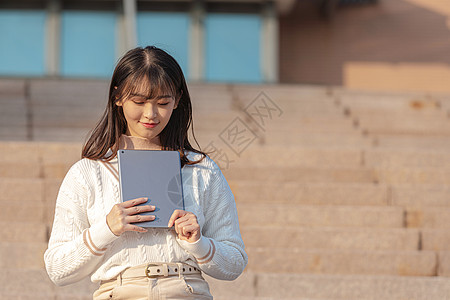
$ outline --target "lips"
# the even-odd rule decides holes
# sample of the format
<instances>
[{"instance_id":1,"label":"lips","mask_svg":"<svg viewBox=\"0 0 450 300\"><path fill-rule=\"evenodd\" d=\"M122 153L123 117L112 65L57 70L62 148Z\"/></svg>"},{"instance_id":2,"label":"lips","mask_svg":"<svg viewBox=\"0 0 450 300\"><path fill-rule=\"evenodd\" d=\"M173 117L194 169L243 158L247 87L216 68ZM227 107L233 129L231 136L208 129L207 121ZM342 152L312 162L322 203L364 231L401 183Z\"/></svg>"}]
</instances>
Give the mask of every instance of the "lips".
<instances>
[{"instance_id":1,"label":"lips","mask_svg":"<svg viewBox=\"0 0 450 300\"><path fill-rule=\"evenodd\" d=\"M139 122L146 128L152 128L156 127L159 123L149 123Z\"/></svg>"}]
</instances>

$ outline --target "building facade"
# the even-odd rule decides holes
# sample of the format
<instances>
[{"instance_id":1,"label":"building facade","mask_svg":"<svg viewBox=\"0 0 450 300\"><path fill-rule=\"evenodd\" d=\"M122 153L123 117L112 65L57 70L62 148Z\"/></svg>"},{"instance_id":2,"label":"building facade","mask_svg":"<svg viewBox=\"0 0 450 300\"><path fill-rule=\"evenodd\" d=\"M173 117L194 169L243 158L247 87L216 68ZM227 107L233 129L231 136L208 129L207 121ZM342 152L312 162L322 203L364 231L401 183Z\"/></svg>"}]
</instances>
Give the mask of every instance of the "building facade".
<instances>
[{"instance_id":1,"label":"building facade","mask_svg":"<svg viewBox=\"0 0 450 300\"><path fill-rule=\"evenodd\" d=\"M4 0L0 5L0 76L39 77L47 77L106 78L110 77L118 58L128 50L136 46L154 45L164 49L176 58L190 81L263 83L264 82L278 82L278 20L277 11L291 1L213 1L174 1L102 0L98 1L68 0Z\"/></svg>"}]
</instances>

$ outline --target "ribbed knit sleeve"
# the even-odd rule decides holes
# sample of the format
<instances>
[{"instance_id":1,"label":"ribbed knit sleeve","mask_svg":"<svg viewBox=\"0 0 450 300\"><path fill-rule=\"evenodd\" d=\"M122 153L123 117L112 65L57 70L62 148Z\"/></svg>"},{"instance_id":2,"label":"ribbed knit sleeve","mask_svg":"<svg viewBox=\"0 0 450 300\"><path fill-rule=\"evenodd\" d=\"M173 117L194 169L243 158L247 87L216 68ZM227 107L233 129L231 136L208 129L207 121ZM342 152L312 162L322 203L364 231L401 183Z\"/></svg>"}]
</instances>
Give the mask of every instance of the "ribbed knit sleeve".
<instances>
[{"instance_id":1,"label":"ribbed knit sleeve","mask_svg":"<svg viewBox=\"0 0 450 300\"><path fill-rule=\"evenodd\" d=\"M92 202L94 193L91 189L92 184L88 184L85 171L87 162L82 160L74 165L69 171L61 184L56 203L54 221L51 235L48 247L44 255L45 265L50 278L56 285L65 285L79 281L95 271L102 260L102 257L106 250L106 246L116 238L109 229L106 223L106 217L101 219L98 223L90 225L87 216L87 209L88 203Z\"/></svg>"},{"instance_id":2,"label":"ribbed knit sleeve","mask_svg":"<svg viewBox=\"0 0 450 300\"><path fill-rule=\"evenodd\" d=\"M244 244L240 232L237 211L234 197L230 188L224 176L218 166L214 164L216 166L212 172L204 196L205 196L204 203L205 223L202 229L202 235L201 239L194 243L190 243L177 239L181 246L195 257L199 266L203 272L217 279L226 280L234 280L242 273L248 261L247 255L244 249Z\"/></svg>"}]
</instances>

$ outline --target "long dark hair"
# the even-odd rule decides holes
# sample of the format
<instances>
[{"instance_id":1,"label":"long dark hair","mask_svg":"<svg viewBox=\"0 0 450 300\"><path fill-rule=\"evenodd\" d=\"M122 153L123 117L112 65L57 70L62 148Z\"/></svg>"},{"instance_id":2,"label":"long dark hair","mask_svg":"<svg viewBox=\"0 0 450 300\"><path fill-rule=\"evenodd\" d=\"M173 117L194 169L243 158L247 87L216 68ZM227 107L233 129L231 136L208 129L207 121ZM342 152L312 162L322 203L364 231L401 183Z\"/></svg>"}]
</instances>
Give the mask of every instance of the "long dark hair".
<instances>
[{"instance_id":1,"label":"long dark hair","mask_svg":"<svg viewBox=\"0 0 450 300\"><path fill-rule=\"evenodd\" d=\"M207 154L199 150L193 148L189 142L187 132L192 123L192 106L186 82L181 68L174 58L163 50L153 46L148 46L144 48L139 47L128 51L119 61L114 71L109 89L109 97L107 106L99 122L90 133L89 137L82 150L82 157L92 159L104 159L108 161L114 158L119 148L119 137L127 132L127 123L121 106L116 105L117 100L126 98L144 86L148 89L149 99L163 92L170 92L178 101L178 106L173 111L169 122L159 135L163 150L171 150L180 151L181 166L195 164L203 160ZM203 155L201 159L194 161L189 161L183 150L189 150ZM200 147L195 137L192 126L192 135L196 143ZM105 157L109 149L113 150L110 156Z\"/></svg>"}]
</instances>

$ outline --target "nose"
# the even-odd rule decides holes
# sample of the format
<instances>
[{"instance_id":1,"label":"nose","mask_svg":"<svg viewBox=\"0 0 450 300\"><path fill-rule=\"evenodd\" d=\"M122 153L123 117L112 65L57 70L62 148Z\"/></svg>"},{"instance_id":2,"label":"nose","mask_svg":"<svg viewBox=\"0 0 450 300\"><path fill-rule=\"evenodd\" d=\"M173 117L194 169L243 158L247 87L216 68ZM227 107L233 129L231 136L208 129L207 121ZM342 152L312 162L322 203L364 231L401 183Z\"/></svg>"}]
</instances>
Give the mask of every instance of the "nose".
<instances>
[{"instance_id":1,"label":"nose","mask_svg":"<svg viewBox=\"0 0 450 300\"><path fill-rule=\"evenodd\" d=\"M143 112L144 117L148 119L152 119L157 116L157 106L152 104L153 103L146 103L144 107L144 114Z\"/></svg>"}]
</instances>

